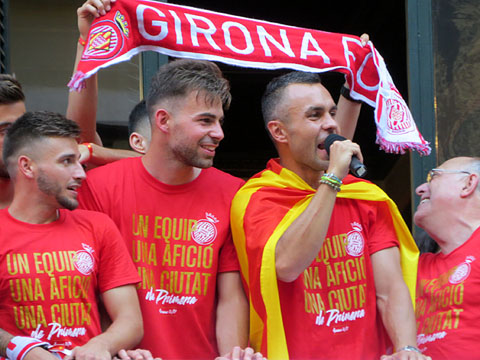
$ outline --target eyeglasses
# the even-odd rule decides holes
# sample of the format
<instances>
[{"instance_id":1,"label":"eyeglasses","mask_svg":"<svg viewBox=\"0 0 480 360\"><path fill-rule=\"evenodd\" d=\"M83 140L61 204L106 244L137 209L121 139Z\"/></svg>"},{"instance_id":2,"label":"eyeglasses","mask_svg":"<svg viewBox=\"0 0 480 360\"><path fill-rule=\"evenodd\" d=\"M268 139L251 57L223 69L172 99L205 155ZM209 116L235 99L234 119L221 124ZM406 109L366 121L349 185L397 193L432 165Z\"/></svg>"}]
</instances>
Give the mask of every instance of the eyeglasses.
<instances>
[{"instance_id":1,"label":"eyeglasses","mask_svg":"<svg viewBox=\"0 0 480 360\"><path fill-rule=\"evenodd\" d=\"M471 173L466 171L460 170L451 170L436 168L437 169L432 169L428 172L426 180L428 184L429 183L430 183L432 179L436 176L441 173L458 174L464 174L471 175Z\"/></svg>"}]
</instances>

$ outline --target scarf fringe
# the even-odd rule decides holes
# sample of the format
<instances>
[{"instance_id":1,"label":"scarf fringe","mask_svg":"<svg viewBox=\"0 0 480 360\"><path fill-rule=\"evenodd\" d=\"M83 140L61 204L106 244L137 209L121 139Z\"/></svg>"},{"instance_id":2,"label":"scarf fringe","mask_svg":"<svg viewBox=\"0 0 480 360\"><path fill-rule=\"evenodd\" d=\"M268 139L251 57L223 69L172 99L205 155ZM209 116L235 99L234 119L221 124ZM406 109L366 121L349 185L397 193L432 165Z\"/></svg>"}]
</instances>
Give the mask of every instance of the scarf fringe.
<instances>
[{"instance_id":1,"label":"scarf fringe","mask_svg":"<svg viewBox=\"0 0 480 360\"><path fill-rule=\"evenodd\" d=\"M376 142L384 152L390 153L405 154L407 150L411 151L414 150L418 152L422 156L428 156L431 152L431 147L429 146L429 142L424 141L423 143L413 142L395 142L395 143L388 141L377 134Z\"/></svg>"},{"instance_id":2,"label":"scarf fringe","mask_svg":"<svg viewBox=\"0 0 480 360\"><path fill-rule=\"evenodd\" d=\"M239 17L167 3L156 3L145 0L122 0L113 4L110 12L93 22L88 38L89 46L85 48L75 74L67 85L72 89L79 92L86 86L85 80L101 69L130 59L134 55L140 52L149 50L173 57L190 58L222 62L231 65L253 68L272 69L284 68L301 71L318 72L335 71L345 74L354 99L358 99L374 107L377 130L383 132L388 130L389 121L397 121L392 117L405 116L407 121L401 125L409 127L401 134L389 134L387 142L383 136L376 141L385 152L405 153L407 149L416 150L422 155L428 155L431 149L418 131L408 107L397 90L382 58L371 42L364 46L358 37L344 34L331 33L310 29L306 29ZM237 48L233 45L229 30L223 30L225 37L218 31L202 38L200 43L197 37L188 33L187 29L198 26L187 22L188 14L195 14L210 21L215 30L222 28L228 23L243 27L249 33L259 33L260 44L252 45L243 50ZM168 18L170 26L175 26L175 34L166 32L161 39L141 31L140 23L134 21L139 6L168 13L176 18ZM277 42L272 34L280 32L284 43L288 41L288 47ZM104 42L99 49L95 40L99 34L105 34ZM148 12L143 22L153 21L152 12ZM193 45L183 41L183 36L192 37ZM273 42L279 51L271 52L269 42ZM223 50L217 43L226 45ZM366 85L378 83L376 87ZM322 43L322 48L318 47L318 42ZM357 60L351 62L350 57Z\"/></svg>"},{"instance_id":3,"label":"scarf fringe","mask_svg":"<svg viewBox=\"0 0 480 360\"><path fill-rule=\"evenodd\" d=\"M70 81L67 85L70 89L70 91L75 91L79 92L83 89L85 88L85 74L81 71L76 71L74 75L72 77Z\"/></svg>"}]
</instances>

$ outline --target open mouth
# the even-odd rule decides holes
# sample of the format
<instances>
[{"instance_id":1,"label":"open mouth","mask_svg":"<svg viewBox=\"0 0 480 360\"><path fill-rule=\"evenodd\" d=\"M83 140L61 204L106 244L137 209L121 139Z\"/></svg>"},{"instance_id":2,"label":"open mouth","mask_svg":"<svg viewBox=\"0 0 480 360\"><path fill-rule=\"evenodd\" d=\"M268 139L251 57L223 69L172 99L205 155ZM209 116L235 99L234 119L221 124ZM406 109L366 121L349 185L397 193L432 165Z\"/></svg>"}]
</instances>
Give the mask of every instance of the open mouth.
<instances>
[{"instance_id":1,"label":"open mouth","mask_svg":"<svg viewBox=\"0 0 480 360\"><path fill-rule=\"evenodd\" d=\"M215 150L217 146L215 145L202 145L201 144L202 148L212 151L216 151Z\"/></svg>"},{"instance_id":2,"label":"open mouth","mask_svg":"<svg viewBox=\"0 0 480 360\"><path fill-rule=\"evenodd\" d=\"M317 145L318 156L322 157L323 158L328 159L329 157L328 151L326 149L325 144L326 143L322 142Z\"/></svg>"},{"instance_id":3,"label":"open mouth","mask_svg":"<svg viewBox=\"0 0 480 360\"><path fill-rule=\"evenodd\" d=\"M430 201L430 199L426 197L426 198L421 199L420 203L418 204L422 204L426 202Z\"/></svg>"},{"instance_id":4,"label":"open mouth","mask_svg":"<svg viewBox=\"0 0 480 360\"><path fill-rule=\"evenodd\" d=\"M201 148L209 154L211 155L215 155L216 148L219 146L215 144L200 144Z\"/></svg>"},{"instance_id":5,"label":"open mouth","mask_svg":"<svg viewBox=\"0 0 480 360\"><path fill-rule=\"evenodd\" d=\"M80 186L80 184L75 184L67 186L67 190L76 194L78 193L78 189Z\"/></svg>"}]
</instances>

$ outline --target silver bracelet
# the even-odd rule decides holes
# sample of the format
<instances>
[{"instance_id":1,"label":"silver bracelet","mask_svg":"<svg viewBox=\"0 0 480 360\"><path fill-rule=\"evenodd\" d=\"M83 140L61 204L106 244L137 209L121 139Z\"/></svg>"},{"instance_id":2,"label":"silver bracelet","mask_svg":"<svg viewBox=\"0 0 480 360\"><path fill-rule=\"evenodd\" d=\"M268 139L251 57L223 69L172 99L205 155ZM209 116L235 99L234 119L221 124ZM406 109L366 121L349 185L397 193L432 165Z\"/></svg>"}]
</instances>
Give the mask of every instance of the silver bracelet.
<instances>
[{"instance_id":1,"label":"silver bracelet","mask_svg":"<svg viewBox=\"0 0 480 360\"><path fill-rule=\"evenodd\" d=\"M337 192L339 192L341 190L340 186L337 185L330 181L324 180L320 180L321 185L322 184L325 184L331 187L332 188Z\"/></svg>"},{"instance_id":2,"label":"silver bracelet","mask_svg":"<svg viewBox=\"0 0 480 360\"><path fill-rule=\"evenodd\" d=\"M421 354L421 352L417 347L408 345L406 346L405 346L397 350L397 352L404 351L416 352Z\"/></svg>"},{"instance_id":3,"label":"silver bracelet","mask_svg":"<svg viewBox=\"0 0 480 360\"><path fill-rule=\"evenodd\" d=\"M336 174L330 173L325 173L323 176L330 179L335 180L333 181L339 183L339 185L342 185L342 180L335 175Z\"/></svg>"}]
</instances>

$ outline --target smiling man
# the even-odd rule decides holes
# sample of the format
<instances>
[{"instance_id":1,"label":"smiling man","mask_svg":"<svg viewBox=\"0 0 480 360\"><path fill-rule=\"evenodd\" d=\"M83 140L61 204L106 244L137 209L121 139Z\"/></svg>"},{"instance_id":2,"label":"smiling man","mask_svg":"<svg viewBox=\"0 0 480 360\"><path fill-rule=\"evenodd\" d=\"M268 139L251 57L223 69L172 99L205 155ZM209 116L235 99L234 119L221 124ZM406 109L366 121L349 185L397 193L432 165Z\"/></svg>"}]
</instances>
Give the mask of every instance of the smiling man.
<instances>
[{"instance_id":1,"label":"smiling man","mask_svg":"<svg viewBox=\"0 0 480 360\"><path fill-rule=\"evenodd\" d=\"M229 216L231 200L243 181L212 167L217 147L224 136L221 124L230 102L229 84L216 64L210 62L190 60L175 60L161 67L153 79L147 100L151 129L151 140L146 154L140 158L126 159L89 171L87 179L80 190L80 203L82 207L103 212L109 215L121 230L142 279L138 291L144 320L145 334L141 347L164 359L210 359L229 353L234 346L246 347L247 343L248 305L242 288L237 258L231 237Z\"/></svg>"},{"instance_id":2,"label":"smiling man","mask_svg":"<svg viewBox=\"0 0 480 360\"><path fill-rule=\"evenodd\" d=\"M418 341L420 348L434 359L457 359L462 360L476 358L477 340L480 335L478 324L480 320L480 311L478 305L478 285L480 281L480 270L479 266L480 254L480 157L458 157L446 161L436 169L432 169L428 174L427 181L415 190L420 197L420 201L414 216L415 223L426 231L431 238L439 245L440 251L436 253L425 253L420 256L418 271L416 311L418 332Z\"/></svg>"},{"instance_id":3,"label":"smiling man","mask_svg":"<svg viewBox=\"0 0 480 360\"><path fill-rule=\"evenodd\" d=\"M58 350L77 359L111 359L120 349L128 349L139 343L143 332L141 316L135 286L139 278L118 230L106 215L83 210L74 210L78 207L77 192L81 183L85 178L85 173L79 161L80 155L76 139L81 132L77 125L59 114L48 112L27 112L9 127L4 143L3 159L14 187L14 194L10 207L0 210L0 300L1 338L0 347L10 359L21 360L25 354L35 346L51 344ZM99 296L113 321L105 332L101 332L98 303ZM37 352L37 356L46 359L48 355Z\"/></svg>"}]
</instances>

